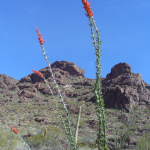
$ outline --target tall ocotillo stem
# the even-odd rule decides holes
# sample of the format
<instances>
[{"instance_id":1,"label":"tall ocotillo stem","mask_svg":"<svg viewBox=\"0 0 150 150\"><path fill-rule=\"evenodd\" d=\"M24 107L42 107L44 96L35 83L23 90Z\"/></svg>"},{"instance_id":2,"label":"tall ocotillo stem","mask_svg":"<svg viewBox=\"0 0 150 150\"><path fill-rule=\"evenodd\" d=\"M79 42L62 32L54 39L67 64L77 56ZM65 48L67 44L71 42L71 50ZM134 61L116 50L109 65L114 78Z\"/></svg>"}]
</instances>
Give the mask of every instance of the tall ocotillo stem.
<instances>
[{"instance_id":1,"label":"tall ocotillo stem","mask_svg":"<svg viewBox=\"0 0 150 150\"><path fill-rule=\"evenodd\" d=\"M109 141L105 138L107 137L105 131L107 131L106 126L105 128L106 117L105 119L105 114L104 101L102 97L101 86L101 73L100 56L101 56L100 51L101 53L100 47L101 43L100 38L100 31L98 31L98 30L95 23L93 15L94 15L90 7L90 4L92 3L88 3L87 0L82 0L82 4L83 3L85 7L84 7L87 13L88 14L85 14L89 19L90 24L89 24L91 28L91 32L96 53L96 66L97 64L96 83L94 85L93 92L94 92L96 96L95 96L97 103L96 110L98 118L99 132L97 135L97 141L98 149L100 150L104 148L105 150L108 149L106 141ZM95 37L93 31L92 26L92 21L95 28L97 36L97 40L95 42ZM102 140L104 139L104 141L102 144ZM92 19L92 20L91 22L91 17Z\"/></svg>"},{"instance_id":2,"label":"tall ocotillo stem","mask_svg":"<svg viewBox=\"0 0 150 150\"><path fill-rule=\"evenodd\" d=\"M104 106L104 102L102 94L101 77L101 72L102 68L101 70L100 58L101 54L99 53L101 52L100 47L101 43L100 38L100 31L98 31L98 30L95 23L93 16L92 19L95 29L97 33L97 38L96 42L95 39L92 28L92 23L90 19L89 20L90 23L92 36L95 49L96 53L96 63L97 67L96 65L97 70L96 77L96 84L95 82L93 90L96 96L96 98L95 96L97 104L96 109L98 110L96 110L98 118L99 132L97 135L98 137L97 136L97 141L98 149L100 150L104 148L106 150L108 149L108 143L105 142L109 140L105 139L107 138L106 132L107 130L105 125L106 123L106 119L105 115L106 115ZM97 46L95 45L98 44Z\"/></svg>"},{"instance_id":3,"label":"tall ocotillo stem","mask_svg":"<svg viewBox=\"0 0 150 150\"><path fill-rule=\"evenodd\" d=\"M75 144L75 142L72 131L71 132L70 118L69 114L71 113L67 110L65 102L64 103L63 98L60 91L58 86L53 75L53 74L50 64L48 60L48 57L46 55L45 50L43 45L45 41L43 39L38 29L36 29L37 34L39 38L40 39L38 39L41 46L42 50L44 54L45 59L47 62L49 66L52 77L57 88L61 99L64 106L65 110L67 113L67 122L66 120L68 127L66 127L65 123L62 117L61 113L58 108L57 105L56 100L55 102L55 98L52 91L50 87L47 83L44 77L42 76L44 75L40 73L40 72L32 70L33 71L38 74L43 77L45 82L46 84L49 88L53 96L55 103L57 111L60 115L60 117L63 123L65 130L65 132L70 142L70 146L71 145L73 149L76 149Z\"/></svg>"}]
</instances>

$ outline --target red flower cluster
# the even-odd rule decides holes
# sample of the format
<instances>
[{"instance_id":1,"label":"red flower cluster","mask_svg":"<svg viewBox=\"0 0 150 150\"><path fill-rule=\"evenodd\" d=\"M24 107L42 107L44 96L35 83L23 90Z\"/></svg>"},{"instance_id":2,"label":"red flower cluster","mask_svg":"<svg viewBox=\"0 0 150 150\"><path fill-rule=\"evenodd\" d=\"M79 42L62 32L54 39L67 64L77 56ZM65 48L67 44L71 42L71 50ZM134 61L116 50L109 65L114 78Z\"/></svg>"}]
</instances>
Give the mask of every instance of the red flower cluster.
<instances>
[{"instance_id":1,"label":"red flower cluster","mask_svg":"<svg viewBox=\"0 0 150 150\"><path fill-rule=\"evenodd\" d=\"M45 41L43 39L38 29L37 28L36 26L36 31L39 38L38 40L39 40L40 45L44 44Z\"/></svg>"},{"instance_id":2,"label":"red flower cluster","mask_svg":"<svg viewBox=\"0 0 150 150\"><path fill-rule=\"evenodd\" d=\"M43 74L38 71L32 70L33 72L43 77Z\"/></svg>"},{"instance_id":3,"label":"red flower cluster","mask_svg":"<svg viewBox=\"0 0 150 150\"><path fill-rule=\"evenodd\" d=\"M82 8L86 8L85 9L87 13L87 15L85 14L87 17L92 17L94 15L92 11L91 12L90 4L92 3L88 3L87 0L81 0L85 7Z\"/></svg>"},{"instance_id":4,"label":"red flower cluster","mask_svg":"<svg viewBox=\"0 0 150 150\"><path fill-rule=\"evenodd\" d=\"M13 131L13 132L17 134L17 133L20 131L15 128L11 126L11 128Z\"/></svg>"}]
</instances>

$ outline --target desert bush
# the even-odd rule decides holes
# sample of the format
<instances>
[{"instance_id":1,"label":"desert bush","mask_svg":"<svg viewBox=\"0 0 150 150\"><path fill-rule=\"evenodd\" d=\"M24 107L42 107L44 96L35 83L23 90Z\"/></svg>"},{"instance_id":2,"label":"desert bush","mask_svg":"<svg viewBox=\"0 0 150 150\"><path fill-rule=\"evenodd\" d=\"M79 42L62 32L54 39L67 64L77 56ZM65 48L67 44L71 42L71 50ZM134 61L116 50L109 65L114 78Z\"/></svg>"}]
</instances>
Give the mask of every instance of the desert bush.
<instances>
[{"instance_id":1,"label":"desert bush","mask_svg":"<svg viewBox=\"0 0 150 150\"><path fill-rule=\"evenodd\" d=\"M136 150L150 150L150 138L149 137L150 133L146 135L145 134L144 132L143 137L139 137L137 140Z\"/></svg>"},{"instance_id":2,"label":"desert bush","mask_svg":"<svg viewBox=\"0 0 150 150\"><path fill-rule=\"evenodd\" d=\"M37 147L43 146L43 145L46 140L46 138L42 135L38 135L30 137L29 136L26 140L25 138L25 142L29 145L29 147L39 148Z\"/></svg>"},{"instance_id":3,"label":"desert bush","mask_svg":"<svg viewBox=\"0 0 150 150\"><path fill-rule=\"evenodd\" d=\"M5 130L2 128L0 128L0 150L14 150L15 146L17 143L17 135L12 133L12 132Z\"/></svg>"}]
</instances>

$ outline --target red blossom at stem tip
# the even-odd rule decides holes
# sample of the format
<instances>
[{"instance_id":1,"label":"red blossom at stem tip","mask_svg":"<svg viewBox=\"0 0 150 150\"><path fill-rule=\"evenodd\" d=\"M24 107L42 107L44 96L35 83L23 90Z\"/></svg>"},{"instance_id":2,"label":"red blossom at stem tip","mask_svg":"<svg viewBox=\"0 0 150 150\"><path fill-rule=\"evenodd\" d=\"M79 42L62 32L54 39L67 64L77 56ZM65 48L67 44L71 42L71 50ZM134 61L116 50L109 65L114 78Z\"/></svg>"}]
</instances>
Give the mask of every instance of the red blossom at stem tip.
<instances>
[{"instance_id":1,"label":"red blossom at stem tip","mask_svg":"<svg viewBox=\"0 0 150 150\"><path fill-rule=\"evenodd\" d=\"M43 77L43 74L38 71L32 70L33 72Z\"/></svg>"},{"instance_id":2,"label":"red blossom at stem tip","mask_svg":"<svg viewBox=\"0 0 150 150\"><path fill-rule=\"evenodd\" d=\"M11 128L13 131L13 132L17 134L17 133L20 131L15 128L11 126Z\"/></svg>"},{"instance_id":3,"label":"red blossom at stem tip","mask_svg":"<svg viewBox=\"0 0 150 150\"><path fill-rule=\"evenodd\" d=\"M87 0L81 0L85 7L82 7L86 10L87 14L84 14L88 17L92 17L94 15L92 11L91 12L90 4L92 3L88 3Z\"/></svg>"},{"instance_id":4,"label":"red blossom at stem tip","mask_svg":"<svg viewBox=\"0 0 150 150\"><path fill-rule=\"evenodd\" d=\"M38 29L37 28L36 26L36 31L39 38L38 40L39 40L40 45L44 44L45 41L43 39Z\"/></svg>"}]
</instances>

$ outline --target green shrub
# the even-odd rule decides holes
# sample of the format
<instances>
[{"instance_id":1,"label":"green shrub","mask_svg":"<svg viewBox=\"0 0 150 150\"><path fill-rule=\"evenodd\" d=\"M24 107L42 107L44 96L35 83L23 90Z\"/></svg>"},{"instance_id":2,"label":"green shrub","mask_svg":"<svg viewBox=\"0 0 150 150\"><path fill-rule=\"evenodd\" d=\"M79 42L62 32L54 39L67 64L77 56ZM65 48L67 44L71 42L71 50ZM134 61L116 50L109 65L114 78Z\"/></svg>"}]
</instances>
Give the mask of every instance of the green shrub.
<instances>
[{"instance_id":1,"label":"green shrub","mask_svg":"<svg viewBox=\"0 0 150 150\"><path fill-rule=\"evenodd\" d=\"M15 134L11 131L7 131L1 128L0 129L0 150L14 150L15 147L17 143L17 135Z\"/></svg>"},{"instance_id":2,"label":"green shrub","mask_svg":"<svg viewBox=\"0 0 150 150\"><path fill-rule=\"evenodd\" d=\"M46 140L46 138L42 135L38 135L30 137L28 137L25 141L29 146L30 147L34 146L32 147L38 147L42 145L43 145Z\"/></svg>"},{"instance_id":3,"label":"green shrub","mask_svg":"<svg viewBox=\"0 0 150 150\"><path fill-rule=\"evenodd\" d=\"M143 137L138 138L137 141L136 150L149 150L150 148L150 143L149 134L145 135L144 133L143 136Z\"/></svg>"},{"instance_id":4,"label":"green shrub","mask_svg":"<svg viewBox=\"0 0 150 150\"><path fill-rule=\"evenodd\" d=\"M61 145L60 142L61 139L67 138L65 134L63 132L62 134L62 129L56 126L50 125L47 127L47 139L45 145L51 147L53 147L55 149L54 147L58 147L57 146Z\"/></svg>"},{"instance_id":5,"label":"green shrub","mask_svg":"<svg viewBox=\"0 0 150 150\"><path fill-rule=\"evenodd\" d=\"M85 125L84 121L80 121L79 124L80 129L81 128L85 126Z\"/></svg>"},{"instance_id":6,"label":"green shrub","mask_svg":"<svg viewBox=\"0 0 150 150\"><path fill-rule=\"evenodd\" d=\"M44 130L42 130L37 133L38 135L30 137L29 136L26 140L25 138L25 142L29 145L30 149L32 147L36 148L40 148L44 146L44 147L56 149L61 145L60 141L61 139L65 139L67 138L65 134L63 132L62 134L62 129L59 128L55 126L51 125L50 124L47 128L46 126L47 131L47 135L48 136L44 137Z\"/></svg>"}]
</instances>

